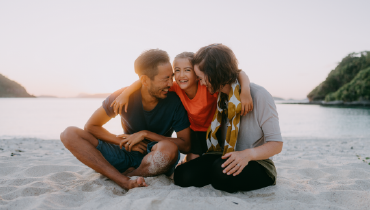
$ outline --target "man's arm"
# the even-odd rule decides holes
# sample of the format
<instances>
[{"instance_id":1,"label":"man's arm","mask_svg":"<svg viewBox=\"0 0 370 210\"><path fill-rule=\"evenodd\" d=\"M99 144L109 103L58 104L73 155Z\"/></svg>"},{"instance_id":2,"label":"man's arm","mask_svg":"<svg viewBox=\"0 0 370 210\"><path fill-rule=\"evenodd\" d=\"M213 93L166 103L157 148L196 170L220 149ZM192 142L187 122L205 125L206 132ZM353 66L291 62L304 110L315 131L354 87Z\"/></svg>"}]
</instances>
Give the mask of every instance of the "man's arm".
<instances>
[{"instance_id":1,"label":"man's arm","mask_svg":"<svg viewBox=\"0 0 370 210\"><path fill-rule=\"evenodd\" d=\"M112 134L104 128L102 126L112 119L112 118L107 115L103 107L99 107L93 114L87 122L84 127L84 130L87 131L93 135L97 138L113 144L118 145L122 139L123 138L116 137L116 135Z\"/></svg>"},{"instance_id":2,"label":"man's arm","mask_svg":"<svg viewBox=\"0 0 370 210\"><path fill-rule=\"evenodd\" d=\"M190 129L189 127L177 132L177 138L167 137L151 132L146 130L140 131L132 135L126 134L119 135L125 139L121 140L120 147L125 146L128 151L131 151L132 147L145 139L147 139L151 141L155 141L157 142L165 140L171 141L177 145L180 152L186 154L190 152L191 145L190 136Z\"/></svg>"},{"instance_id":3,"label":"man's arm","mask_svg":"<svg viewBox=\"0 0 370 210\"><path fill-rule=\"evenodd\" d=\"M189 127L177 132L176 131L177 137L178 138L165 137L149 131L145 131L145 136L144 134L145 139L147 139L151 141L155 141L168 140L174 142L178 147L181 153L186 154L190 152L191 145L190 136L190 129Z\"/></svg>"}]
</instances>

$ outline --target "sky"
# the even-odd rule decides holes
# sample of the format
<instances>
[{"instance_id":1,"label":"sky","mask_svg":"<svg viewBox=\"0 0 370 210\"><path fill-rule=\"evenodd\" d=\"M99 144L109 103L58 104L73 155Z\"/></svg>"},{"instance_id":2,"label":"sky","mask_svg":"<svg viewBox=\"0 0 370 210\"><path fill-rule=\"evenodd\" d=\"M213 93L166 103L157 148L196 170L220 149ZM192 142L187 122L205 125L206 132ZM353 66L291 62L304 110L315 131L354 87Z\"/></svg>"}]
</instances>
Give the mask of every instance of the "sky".
<instances>
[{"instance_id":1,"label":"sky","mask_svg":"<svg viewBox=\"0 0 370 210\"><path fill-rule=\"evenodd\" d=\"M369 25L370 15L370 0L336 0L268 1L264 0L256 1L199 1L85 1L81 0L45 1L0 1L0 73L21 84L33 95L52 95L62 97L72 97L82 93L109 93L128 85L138 79L133 69L135 59L145 50L157 48L167 51L172 59L178 54L184 51L196 52L201 47L214 43L223 43L232 49L238 59L240 68L247 73L251 81L264 87L275 97L302 99L314 88L323 81L331 70L349 53L370 50L370 29Z\"/></svg>"}]
</instances>

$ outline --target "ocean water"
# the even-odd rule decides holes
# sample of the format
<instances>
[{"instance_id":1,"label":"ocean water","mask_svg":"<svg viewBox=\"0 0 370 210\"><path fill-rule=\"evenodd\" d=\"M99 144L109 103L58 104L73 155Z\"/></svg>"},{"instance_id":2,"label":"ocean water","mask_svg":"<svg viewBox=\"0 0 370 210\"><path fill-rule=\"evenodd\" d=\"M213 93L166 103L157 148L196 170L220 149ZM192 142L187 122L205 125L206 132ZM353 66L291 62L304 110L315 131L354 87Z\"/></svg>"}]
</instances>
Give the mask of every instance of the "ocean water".
<instances>
[{"instance_id":1,"label":"ocean water","mask_svg":"<svg viewBox=\"0 0 370 210\"><path fill-rule=\"evenodd\" d=\"M76 126L82 128L93 112L101 106L103 99L81 99L51 98L0 98L0 139L25 138L59 139L59 135L67 126ZM308 139L336 139L361 138L370 139L370 109L360 108L348 108L324 107L317 105L307 105L277 104L277 107L282 135L284 138ZM104 127L112 133L119 134L123 132L121 126L119 117L116 117L106 124Z\"/></svg>"}]
</instances>

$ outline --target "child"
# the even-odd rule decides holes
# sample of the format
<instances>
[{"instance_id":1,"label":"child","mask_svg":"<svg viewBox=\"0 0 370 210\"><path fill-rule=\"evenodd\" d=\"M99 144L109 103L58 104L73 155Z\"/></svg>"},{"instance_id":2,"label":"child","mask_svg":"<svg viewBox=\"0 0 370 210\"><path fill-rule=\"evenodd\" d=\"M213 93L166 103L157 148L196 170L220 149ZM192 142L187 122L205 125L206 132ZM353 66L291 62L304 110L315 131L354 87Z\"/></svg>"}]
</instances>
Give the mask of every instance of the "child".
<instances>
[{"instance_id":1,"label":"child","mask_svg":"<svg viewBox=\"0 0 370 210\"><path fill-rule=\"evenodd\" d=\"M192 60L195 54L191 52L183 52L175 57L173 64L174 74L176 83L168 90L170 91L174 91L180 98L187 112L190 123L191 135L191 152L185 158L183 162L189 161L198 157L207 151L206 138L207 130L211 123L217 106L217 99L218 93L210 94L206 86L201 86L200 82L193 69ZM253 102L250 93L250 82L248 76L243 72L241 72L238 77L241 87L241 94L240 94L242 105L242 110L241 115L245 115L253 109ZM127 112L127 107L129 96L136 90L140 89L141 86L140 79L126 89L112 102L111 106L113 106L116 114L120 114L123 106L125 106L125 112Z\"/></svg>"}]
</instances>

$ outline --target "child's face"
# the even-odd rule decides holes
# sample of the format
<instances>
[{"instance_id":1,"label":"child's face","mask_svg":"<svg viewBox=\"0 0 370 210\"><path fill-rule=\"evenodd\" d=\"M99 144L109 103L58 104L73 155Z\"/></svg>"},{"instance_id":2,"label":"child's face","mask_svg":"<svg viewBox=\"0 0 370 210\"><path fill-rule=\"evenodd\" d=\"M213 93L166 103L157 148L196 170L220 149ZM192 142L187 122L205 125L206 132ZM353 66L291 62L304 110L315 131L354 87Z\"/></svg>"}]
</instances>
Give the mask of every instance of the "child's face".
<instances>
[{"instance_id":1,"label":"child's face","mask_svg":"<svg viewBox=\"0 0 370 210\"><path fill-rule=\"evenodd\" d=\"M193 86L193 85L197 85L197 76L196 76L194 71L192 65L187 58L176 58L174 62L174 72L175 80L181 89L183 89L183 90Z\"/></svg>"}]
</instances>

